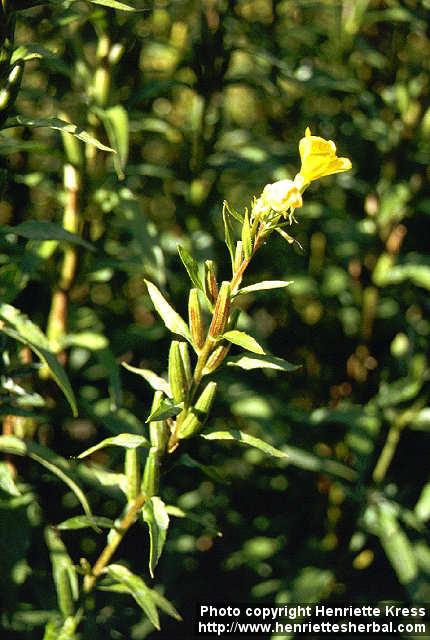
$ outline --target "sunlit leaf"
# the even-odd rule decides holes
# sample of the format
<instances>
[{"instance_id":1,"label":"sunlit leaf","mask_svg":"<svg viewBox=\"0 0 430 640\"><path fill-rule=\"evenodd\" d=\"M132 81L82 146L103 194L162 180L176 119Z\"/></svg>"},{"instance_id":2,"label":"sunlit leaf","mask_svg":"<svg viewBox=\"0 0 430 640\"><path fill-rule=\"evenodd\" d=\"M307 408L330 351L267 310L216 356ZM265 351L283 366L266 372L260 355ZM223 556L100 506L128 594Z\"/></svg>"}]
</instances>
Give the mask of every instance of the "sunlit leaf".
<instances>
[{"instance_id":1,"label":"sunlit leaf","mask_svg":"<svg viewBox=\"0 0 430 640\"><path fill-rule=\"evenodd\" d=\"M289 372L297 370L301 365L295 365L281 358L267 355L247 354L231 358L227 362L227 366L236 366L246 370L250 370L260 368L266 368Z\"/></svg>"},{"instance_id":2,"label":"sunlit leaf","mask_svg":"<svg viewBox=\"0 0 430 640\"><path fill-rule=\"evenodd\" d=\"M198 263L189 252L184 249L181 245L178 245L178 252L182 262L194 286L203 291L203 287L201 279L199 273Z\"/></svg>"},{"instance_id":3,"label":"sunlit leaf","mask_svg":"<svg viewBox=\"0 0 430 640\"><path fill-rule=\"evenodd\" d=\"M152 591L144 582L140 577L134 574L125 567L118 564L112 564L107 567L107 571L110 577L122 584L126 587L137 603L140 606L156 629L160 629L160 624L157 609L152 595Z\"/></svg>"},{"instance_id":4,"label":"sunlit leaf","mask_svg":"<svg viewBox=\"0 0 430 640\"><path fill-rule=\"evenodd\" d=\"M231 330L223 334L222 338L232 343L242 347L247 350L257 354L264 354L264 350L253 337L241 331L237 330Z\"/></svg>"},{"instance_id":5,"label":"sunlit leaf","mask_svg":"<svg viewBox=\"0 0 430 640\"><path fill-rule=\"evenodd\" d=\"M128 449L134 449L143 446L148 447L149 445L148 441L144 436L128 433L124 433L116 436L110 437L87 449L77 456L80 459L84 458L99 450L108 446L116 446Z\"/></svg>"},{"instance_id":6,"label":"sunlit leaf","mask_svg":"<svg viewBox=\"0 0 430 640\"><path fill-rule=\"evenodd\" d=\"M251 293L258 291L273 289L286 287L293 283L293 281L279 281L276 280L272 281L264 281L248 286L242 288L238 291L236 295L239 295Z\"/></svg>"},{"instance_id":7,"label":"sunlit leaf","mask_svg":"<svg viewBox=\"0 0 430 640\"><path fill-rule=\"evenodd\" d=\"M144 378L150 385L154 390L160 390L168 396L172 395L171 394L170 387L167 381L162 378L149 369L143 369L132 366L122 361L122 366L131 372L136 374Z\"/></svg>"},{"instance_id":8,"label":"sunlit leaf","mask_svg":"<svg viewBox=\"0 0 430 640\"><path fill-rule=\"evenodd\" d=\"M256 448L268 455L279 458L288 458L288 455L284 452L255 437L238 430L227 430L223 431L217 431L201 434L201 437L208 440L230 440Z\"/></svg>"},{"instance_id":9,"label":"sunlit leaf","mask_svg":"<svg viewBox=\"0 0 430 640\"><path fill-rule=\"evenodd\" d=\"M13 118L9 118L3 126L5 128L11 128L19 126L39 128L40 127L61 131L63 133L68 133L79 139L85 143L96 147L101 150L109 152L114 152L114 150L103 144L86 131L77 125L70 123L59 118L34 118L22 116L20 115Z\"/></svg>"},{"instance_id":10,"label":"sunlit leaf","mask_svg":"<svg viewBox=\"0 0 430 640\"><path fill-rule=\"evenodd\" d=\"M146 280L145 281L148 287L148 291L155 308L164 322L167 328L172 332L180 335L187 339L191 344L191 337L188 326L185 322L166 300L157 287L152 283Z\"/></svg>"},{"instance_id":11,"label":"sunlit leaf","mask_svg":"<svg viewBox=\"0 0 430 640\"><path fill-rule=\"evenodd\" d=\"M72 409L74 415L77 415L77 407L74 394L68 378L63 368L58 361L55 355L50 349L49 341L40 329L26 316L13 306L5 304L0 304L0 330L9 336L28 346L33 351L34 351L49 369L53 377L65 395Z\"/></svg>"},{"instance_id":12,"label":"sunlit leaf","mask_svg":"<svg viewBox=\"0 0 430 640\"><path fill-rule=\"evenodd\" d=\"M149 527L150 543L149 570L152 578L154 576L154 571L163 550L169 525L169 517L164 502L158 497L154 496L145 503L142 512L142 517Z\"/></svg>"}]
</instances>

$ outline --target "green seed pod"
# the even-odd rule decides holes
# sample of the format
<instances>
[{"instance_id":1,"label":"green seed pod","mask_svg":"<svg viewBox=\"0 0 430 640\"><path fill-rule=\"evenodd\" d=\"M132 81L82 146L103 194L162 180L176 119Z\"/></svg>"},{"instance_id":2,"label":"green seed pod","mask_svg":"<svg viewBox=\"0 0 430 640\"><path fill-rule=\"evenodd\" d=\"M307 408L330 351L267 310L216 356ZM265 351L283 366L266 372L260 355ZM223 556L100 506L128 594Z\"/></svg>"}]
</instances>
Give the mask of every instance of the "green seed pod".
<instances>
[{"instance_id":1,"label":"green seed pod","mask_svg":"<svg viewBox=\"0 0 430 640\"><path fill-rule=\"evenodd\" d=\"M214 372L223 362L230 349L230 343L223 343L216 347L216 348L209 357L203 370L203 375L207 375Z\"/></svg>"},{"instance_id":2,"label":"green seed pod","mask_svg":"<svg viewBox=\"0 0 430 640\"><path fill-rule=\"evenodd\" d=\"M169 355L168 371L169 381L173 399L176 404L184 401L188 391L188 381L182 357L180 345L180 341L172 341L170 348Z\"/></svg>"},{"instance_id":3,"label":"green seed pod","mask_svg":"<svg viewBox=\"0 0 430 640\"><path fill-rule=\"evenodd\" d=\"M203 346L205 339L205 331L201 307L198 293L198 289L194 288L190 290L188 307L189 317L189 325L194 347L195 345L196 350L200 350Z\"/></svg>"},{"instance_id":4,"label":"green seed pod","mask_svg":"<svg viewBox=\"0 0 430 640\"><path fill-rule=\"evenodd\" d=\"M216 393L217 385L215 382L209 382L195 404L191 409L188 415L180 426L178 435L179 439L183 439L191 437L197 433L202 427L208 416Z\"/></svg>"},{"instance_id":5,"label":"green seed pod","mask_svg":"<svg viewBox=\"0 0 430 640\"><path fill-rule=\"evenodd\" d=\"M152 421L149 425L149 431L151 446L155 448L160 455L162 455L166 448L168 440L170 436L170 431L166 421ZM157 409L163 397L163 393L160 391L155 391L151 409L151 413Z\"/></svg>"},{"instance_id":6,"label":"green seed pod","mask_svg":"<svg viewBox=\"0 0 430 640\"><path fill-rule=\"evenodd\" d=\"M159 483L159 476L160 458L157 450L155 447L151 447L148 453L145 465L142 484L142 492L149 498L157 494Z\"/></svg>"},{"instance_id":7,"label":"green seed pod","mask_svg":"<svg viewBox=\"0 0 430 640\"><path fill-rule=\"evenodd\" d=\"M205 276L204 280L205 292L208 299L213 303L217 300L218 294L218 288L216 276L216 269L214 261L210 260L205 260Z\"/></svg>"},{"instance_id":8,"label":"green seed pod","mask_svg":"<svg viewBox=\"0 0 430 640\"><path fill-rule=\"evenodd\" d=\"M230 282L226 281L223 281L216 302L212 321L209 330L209 337L216 338L224 333L226 327L229 319L230 307Z\"/></svg>"},{"instance_id":9,"label":"green seed pod","mask_svg":"<svg viewBox=\"0 0 430 640\"><path fill-rule=\"evenodd\" d=\"M21 83L24 67L24 62L21 60L14 64L8 74L5 85L0 91L0 123L3 123L13 106L15 102Z\"/></svg>"}]
</instances>

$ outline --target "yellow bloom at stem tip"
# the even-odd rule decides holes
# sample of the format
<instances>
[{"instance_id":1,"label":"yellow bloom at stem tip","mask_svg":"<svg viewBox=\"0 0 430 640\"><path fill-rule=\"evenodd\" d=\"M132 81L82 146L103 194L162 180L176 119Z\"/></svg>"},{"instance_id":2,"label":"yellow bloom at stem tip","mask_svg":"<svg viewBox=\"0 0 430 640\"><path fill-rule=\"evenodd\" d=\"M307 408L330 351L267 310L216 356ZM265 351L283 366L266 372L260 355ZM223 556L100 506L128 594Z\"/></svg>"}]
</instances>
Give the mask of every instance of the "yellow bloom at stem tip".
<instances>
[{"instance_id":1,"label":"yellow bloom at stem tip","mask_svg":"<svg viewBox=\"0 0 430 640\"><path fill-rule=\"evenodd\" d=\"M303 138L299 141L299 149L301 160L301 168L299 173L295 179L297 183L303 182L305 184L325 176L346 171L352 168L352 164L349 158L336 156L336 146L334 142L317 136L313 136L309 127L308 127Z\"/></svg>"}]
</instances>

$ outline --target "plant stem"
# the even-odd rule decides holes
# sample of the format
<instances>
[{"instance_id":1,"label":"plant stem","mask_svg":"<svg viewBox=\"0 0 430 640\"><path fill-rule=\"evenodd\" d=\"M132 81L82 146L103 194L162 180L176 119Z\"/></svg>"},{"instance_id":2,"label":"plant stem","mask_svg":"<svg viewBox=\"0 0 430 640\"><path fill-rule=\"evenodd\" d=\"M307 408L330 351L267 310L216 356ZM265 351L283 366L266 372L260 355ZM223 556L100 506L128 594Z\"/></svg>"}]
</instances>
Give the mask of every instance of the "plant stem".
<instances>
[{"instance_id":1,"label":"plant stem","mask_svg":"<svg viewBox=\"0 0 430 640\"><path fill-rule=\"evenodd\" d=\"M56 349L60 349L61 341L67 330L67 323L69 292L73 284L76 273L78 259L77 248L73 245L69 245L65 250L60 273L59 283L53 294L48 320L47 335L52 344ZM70 164L66 164L64 168L64 186L66 193L66 200L63 219L63 225L66 230L76 234L79 232L80 220L78 201L79 197L80 179L79 174L76 168Z\"/></svg>"},{"instance_id":2,"label":"plant stem","mask_svg":"<svg viewBox=\"0 0 430 640\"><path fill-rule=\"evenodd\" d=\"M146 495L142 493L137 496L117 528L110 542L105 547L91 570L91 573L85 576L84 581L84 590L87 594L93 589L98 578L108 564L129 528L135 521L146 500Z\"/></svg>"}]
</instances>

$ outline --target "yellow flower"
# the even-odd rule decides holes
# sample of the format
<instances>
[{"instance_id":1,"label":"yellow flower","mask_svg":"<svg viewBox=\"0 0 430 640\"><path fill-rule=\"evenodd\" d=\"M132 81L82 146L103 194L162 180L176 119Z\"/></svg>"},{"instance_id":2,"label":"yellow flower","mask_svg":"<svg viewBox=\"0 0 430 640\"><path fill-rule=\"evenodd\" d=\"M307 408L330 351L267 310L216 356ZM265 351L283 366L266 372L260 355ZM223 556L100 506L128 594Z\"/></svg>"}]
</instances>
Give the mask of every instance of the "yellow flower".
<instances>
[{"instance_id":1,"label":"yellow flower","mask_svg":"<svg viewBox=\"0 0 430 640\"><path fill-rule=\"evenodd\" d=\"M266 185L260 197L257 201L257 210L266 211L272 210L278 213L285 213L292 208L297 208L303 206L302 197L300 191L295 182L285 179Z\"/></svg>"},{"instance_id":2,"label":"yellow flower","mask_svg":"<svg viewBox=\"0 0 430 640\"><path fill-rule=\"evenodd\" d=\"M301 168L299 173L296 177L296 183L300 186L300 182L307 183L325 176L349 170L352 166L351 161L347 158L337 157L336 152L336 146L334 142L311 134L309 126L305 133L305 137L300 140L299 145L299 149L301 160Z\"/></svg>"}]
</instances>

